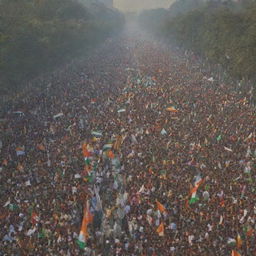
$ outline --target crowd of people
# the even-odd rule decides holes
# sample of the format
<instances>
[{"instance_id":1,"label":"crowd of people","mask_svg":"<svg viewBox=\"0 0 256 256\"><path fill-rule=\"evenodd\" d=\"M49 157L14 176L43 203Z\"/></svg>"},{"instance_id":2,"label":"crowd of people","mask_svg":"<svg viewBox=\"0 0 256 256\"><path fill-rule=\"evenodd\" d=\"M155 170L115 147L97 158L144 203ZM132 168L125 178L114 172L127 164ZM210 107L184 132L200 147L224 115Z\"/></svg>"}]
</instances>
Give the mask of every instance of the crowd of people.
<instances>
[{"instance_id":1,"label":"crowd of people","mask_svg":"<svg viewBox=\"0 0 256 256\"><path fill-rule=\"evenodd\" d=\"M0 161L0 255L43 255L93 255L184 256L188 255L215 256L226 256L231 255L256 256L256 126L255 109L247 102L251 95L240 94L229 84L222 83L210 73L192 56L187 56L178 49L170 49L159 43L143 38L141 34L125 32L120 37L108 40L87 60L76 65L66 67L63 72L56 73L49 78L36 81L34 86L20 94L12 101L6 104L1 116Z\"/></svg>"}]
</instances>

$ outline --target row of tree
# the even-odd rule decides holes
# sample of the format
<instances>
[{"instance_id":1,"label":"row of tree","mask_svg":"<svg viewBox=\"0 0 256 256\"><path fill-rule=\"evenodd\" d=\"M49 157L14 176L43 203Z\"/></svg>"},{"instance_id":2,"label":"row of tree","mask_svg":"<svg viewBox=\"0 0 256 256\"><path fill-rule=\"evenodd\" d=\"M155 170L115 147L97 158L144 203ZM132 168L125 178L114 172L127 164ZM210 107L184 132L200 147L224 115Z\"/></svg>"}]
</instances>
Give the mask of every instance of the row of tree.
<instances>
[{"instance_id":1,"label":"row of tree","mask_svg":"<svg viewBox=\"0 0 256 256\"><path fill-rule=\"evenodd\" d=\"M51 70L57 66L62 64L69 59L82 54L85 55L88 49L96 45L101 42L112 33L119 31L124 23L124 19L122 15L116 11L107 8L103 5L93 1L81 0L0 0L0 91L3 92L17 88L24 82L38 75Z\"/></svg>"},{"instance_id":2,"label":"row of tree","mask_svg":"<svg viewBox=\"0 0 256 256\"><path fill-rule=\"evenodd\" d=\"M201 0L178 0L168 11L163 9L147 11L141 14L139 18L141 24L147 29L154 32L158 36L163 36L186 48L190 48L195 52L206 58L209 62L222 64L229 73L237 79L243 79L256 81L256 74L255 70L256 60L256 3L253 1L245 1L237 3L231 1L223 2L213 1L208 2Z\"/></svg>"}]
</instances>

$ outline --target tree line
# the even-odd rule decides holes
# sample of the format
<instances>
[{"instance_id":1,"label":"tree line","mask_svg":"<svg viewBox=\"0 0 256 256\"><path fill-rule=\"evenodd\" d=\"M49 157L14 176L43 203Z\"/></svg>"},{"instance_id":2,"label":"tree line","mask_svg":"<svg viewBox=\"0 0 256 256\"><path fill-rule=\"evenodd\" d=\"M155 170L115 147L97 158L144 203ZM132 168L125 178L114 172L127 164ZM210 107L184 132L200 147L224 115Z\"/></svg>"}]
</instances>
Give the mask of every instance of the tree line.
<instances>
[{"instance_id":1,"label":"tree line","mask_svg":"<svg viewBox=\"0 0 256 256\"><path fill-rule=\"evenodd\" d=\"M124 18L119 12L107 8L103 5L93 1L83 0L0 0L0 92L3 93L14 90L20 87L22 83L43 73L51 70L72 58L87 53L90 48L98 44L108 37L110 34L118 32L122 27L124 23Z\"/></svg>"},{"instance_id":2,"label":"tree line","mask_svg":"<svg viewBox=\"0 0 256 256\"><path fill-rule=\"evenodd\" d=\"M199 54L211 63L217 63L222 65L231 76L239 80L247 80L256 81L256 74L255 70L256 60L256 5L255 1L244 1L240 2L226 1L227 2L212 1L206 2L202 0L178 0L173 4L169 10L162 9L146 11L141 14L139 18L140 23L148 30L152 32L157 36L169 39L181 46L187 49L192 49L195 53Z\"/></svg>"}]
</instances>

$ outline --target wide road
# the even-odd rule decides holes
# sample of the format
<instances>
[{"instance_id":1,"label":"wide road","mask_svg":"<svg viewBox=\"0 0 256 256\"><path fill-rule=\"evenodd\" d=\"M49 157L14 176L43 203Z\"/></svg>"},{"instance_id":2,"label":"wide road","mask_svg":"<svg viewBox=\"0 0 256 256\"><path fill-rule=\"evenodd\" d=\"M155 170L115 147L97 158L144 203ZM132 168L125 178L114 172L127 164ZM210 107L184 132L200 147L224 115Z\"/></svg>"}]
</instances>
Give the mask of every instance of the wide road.
<instances>
[{"instance_id":1,"label":"wide road","mask_svg":"<svg viewBox=\"0 0 256 256\"><path fill-rule=\"evenodd\" d=\"M250 93L242 94L233 89L233 85L220 81L200 64L198 58L190 53L183 54L179 49L167 46L150 38L140 31L128 27L120 36L108 40L85 61L74 62L48 77L35 81L36 88L31 88L21 93L6 107L8 111L1 116L0 195L0 255L136 255L183 256L200 255L205 256L256 255L255 231L256 203L256 130L255 109L249 105Z\"/></svg>"}]
</instances>

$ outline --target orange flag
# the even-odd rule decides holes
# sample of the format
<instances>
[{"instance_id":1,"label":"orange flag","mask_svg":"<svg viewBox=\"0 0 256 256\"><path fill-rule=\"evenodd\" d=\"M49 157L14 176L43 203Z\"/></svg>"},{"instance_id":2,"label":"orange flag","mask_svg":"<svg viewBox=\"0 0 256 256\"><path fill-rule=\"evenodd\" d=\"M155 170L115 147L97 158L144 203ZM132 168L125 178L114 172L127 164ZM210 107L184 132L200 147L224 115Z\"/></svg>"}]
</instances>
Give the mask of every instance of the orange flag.
<instances>
[{"instance_id":1,"label":"orange flag","mask_svg":"<svg viewBox=\"0 0 256 256\"><path fill-rule=\"evenodd\" d=\"M232 250L232 252L231 256L241 256L241 254L234 250Z\"/></svg>"},{"instance_id":2,"label":"orange flag","mask_svg":"<svg viewBox=\"0 0 256 256\"><path fill-rule=\"evenodd\" d=\"M170 112L178 112L178 110L173 107L168 107L166 110Z\"/></svg>"},{"instance_id":3,"label":"orange flag","mask_svg":"<svg viewBox=\"0 0 256 256\"><path fill-rule=\"evenodd\" d=\"M163 213L164 212L166 211L165 206L164 208L164 204L163 206L159 201L156 201L157 207L158 210Z\"/></svg>"},{"instance_id":4,"label":"orange flag","mask_svg":"<svg viewBox=\"0 0 256 256\"><path fill-rule=\"evenodd\" d=\"M156 230L159 236L164 236L164 225L162 222L157 229L158 230Z\"/></svg>"},{"instance_id":5,"label":"orange flag","mask_svg":"<svg viewBox=\"0 0 256 256\"><path fill-rule=\"evenodd\" d=\"M113 151L110 150L108 153L108 157L112 159L114 159L115 155L114 155Z\"/></svg>"},{"instance_id":6,"label":"orange flag","mask_svg":"<svg viewBox=\"0 0 256 256\"><path fill-rule=\"evenodd\" d=\"M82 147L83 152L83 156L86 157L90 157L91 155L92 154L88 151L87 146L88 146L85 142Z\"/></svg>"},{"instance_id":7,"label":"orange flag","mask_svg":"<svg viewBox=\"0 0 256 256\"><path fill-rule=\"evenodd\" d=\"M31 216L31 221L32 225L37 225L35 224L39 221L39 217L37 213L33 212Z\"/></svg>"},{"instance_id":8,"label":"orange flag","mask_svg":"<svg viewBox=\"0 0 256 256\"><path fill-rule=\"evenodd\" d=\"M240 249L242 245L242 243L243 243L241 238L239 234L237 236L236 246L237 244L237 249Z\"/></svg>"}]
</instances>

